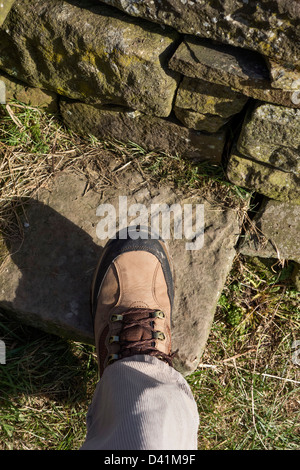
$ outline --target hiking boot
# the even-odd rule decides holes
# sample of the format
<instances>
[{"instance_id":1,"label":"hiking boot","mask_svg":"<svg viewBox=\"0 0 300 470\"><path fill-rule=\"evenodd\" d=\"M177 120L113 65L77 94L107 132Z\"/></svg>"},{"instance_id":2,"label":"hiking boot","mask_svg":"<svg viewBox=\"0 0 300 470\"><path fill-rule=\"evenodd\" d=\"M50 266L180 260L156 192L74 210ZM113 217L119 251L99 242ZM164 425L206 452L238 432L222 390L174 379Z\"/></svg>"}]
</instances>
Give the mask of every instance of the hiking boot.
<instances>
[{"instance_id":1,"label":"hiking boot","mask_svg":"<svg viewBox=\"0 0 300 470\"><path fill-rule=\"evenodd\" d=\"M147 228L140 228L140 236L149 236L149 239L131 239L128 232L132 227L127 228L116 234L116 238L108 241L102 252L93 280L91 292L91 308L94 326L95 341L99 366L100 377L106 367L117 360L135 355L146 354L157 357L172 366L171 341L171 317L174 293L170 258L165 243L160 239L151 239Z\"/></svg>"}]
</instances>

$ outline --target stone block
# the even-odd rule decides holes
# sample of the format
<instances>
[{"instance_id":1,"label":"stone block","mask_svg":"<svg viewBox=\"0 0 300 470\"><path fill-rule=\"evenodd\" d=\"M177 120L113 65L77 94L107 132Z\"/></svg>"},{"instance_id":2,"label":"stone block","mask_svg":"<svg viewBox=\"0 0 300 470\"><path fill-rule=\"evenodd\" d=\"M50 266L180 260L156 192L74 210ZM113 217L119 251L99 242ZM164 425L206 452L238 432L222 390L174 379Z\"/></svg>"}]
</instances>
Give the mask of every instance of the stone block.
<instances>
[{"instance_id":1,"label":"stone block","mask_svg":"<svg viewBox=\"0 0 300 470\"><path fill-rule=\"evenodd\" d=\"M239 251L243 254L250 256L258 256L264 258L276 258L280 259L293 260L300 263L300 206L292 204L271 200L265 200L254 219L251 232L246 233L239 247Z\"/></svg>"},{"instance_id":2,"label":"stone block","mask_svg":"<svg viewBox=\"0 0 300 470\"><path fill-rule=\"evenodd\" d=\"M238 150L244 155L254 159L271 165L283 171L292 172L296 175L300 176L300 110L266 104L259 103L247 111L237 145Z\"/></svg>"},{"instance_id":3,"label":"stone block","mask_svg":"<svg viewBox=\"0 0 300 470\"><path fill-rule=\"evenodd\" d=\"M235 114L239 113L248 101L248 98L241 94L234 92L230 88L201 80L193 79L188 77L184 77L178 89L175 102L174 109L175 114L182 123L189 128L197 130L203 130L209 132L216 132Z\"/></svg>"},{"instance_id":4,"label":"stone block","mask_svg":"<svg viewBox=\"0 0 300 470\"><path fill-rule=\"evenodd\" d=\"M256 103L249 111L244 122L238 145L244 147L251 144L253 145L257 142L267 143L267 144L287 147L297 149L300 147L300 110L293 109L285 107L262 103Z\"/></svg>"},{"instance_id":5,"label":"stone block","mask_svg":"<svg viewBox=\"0 0 300 470\"><path fill-rule=\"evenodd\" d=\"M272 199L284 202L289 202L295 204L300 204L300 178L292 172L288 172L277 169L270 165L248 158L243 155L234 147L231 152L227 166L227 176L232 183L264 195Z\"/></svg>"},{"instance_id":6,"label":"stone block","mask_svg":"<svg viewBox=\"0 0 300 470\"><path fill-rule=\"evenodd\" d=\"M206 40L187 37L185 41L179 46L169 62L169 66L171 69L181 73L186 76L204 80L218 84L227 86L247 96L263 101L290 107L300 108L300 100L296 99L294 91L289 91L272 88L270 80L268 68L263 57L253 52L240 48L227 45L214 44Z\"/></svg>"},{"instance_id":7,"label":"stone block","mask_svg":"<svg viewBox=\"0 0 300 470\"><path fill-rule=\"evenodd\" d=\"M177 76L165 67L178 38L177 32L171 31L163 31L159 26L132 21L106 6L90 6L85 9L65 0L25 0L15 3L5 22L5 27L0 32L0 67L9 74L35 87L48 89L64 96L86 102L109 103L125 105L159 116L167 116L171 113L173 99L177 85Z\"/></svg>"},{"instance_id":8,"label":"stone block","mask_svg":"<svg viewBox=\"0 0 300 470\"><path fill-rule=\"evenodd\" d=\"M300 91L300 70L292 65L290 64L285 64L279 63L271 59L267 58L266 62L268 66L270 74L271 81L271 85L273 88L277 88L281 89L286 90ZM295 97L297 96L295 93Z\"/></svg>"},{"instance_id":9,"label":"stone block","mask_svg":"<svg viewBox=\"0 0 300 470\"><path fill-rule=\"evenodd\" d=\"M152 116L148 116L140 112L118 107L104 107L89 105L78 102L72 102L65 100L61 100L60 105L61 114L66 125L75 131L81 134L90 134L102 139L111 138L126 142L130 141L142 146L145 150L150 151L155 150L164 152L168 154L182 156L190 158L196 161L208 161L220 164L225 143L226 130L222 130L218 133L212 134L191 130L170 119L164 119Z\"/></svg>"}]
</instances>

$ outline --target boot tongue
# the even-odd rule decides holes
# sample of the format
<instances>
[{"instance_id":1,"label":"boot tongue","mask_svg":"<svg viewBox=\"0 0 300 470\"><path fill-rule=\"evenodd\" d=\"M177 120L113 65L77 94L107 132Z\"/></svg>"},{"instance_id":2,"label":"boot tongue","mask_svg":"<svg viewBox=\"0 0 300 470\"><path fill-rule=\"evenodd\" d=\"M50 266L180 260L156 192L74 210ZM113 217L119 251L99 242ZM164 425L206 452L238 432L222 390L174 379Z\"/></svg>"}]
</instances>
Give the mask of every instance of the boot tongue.
<instances>
[{"instance_id":1,"label":"boot tongue","mask_svg":"<svg viewBox=\"0 0 300 470\"><path fill-rule=\"evenodd\" d=\"M152 339L152 329L149 327L134 326L125 329L121 332L120 336L120 340L123 341L129 342L133 342Z\"/></svg>"},{"instance_id":2,"label":"boot tongue","mask_svg":"<svg viewBox=\"0 0 300 470\"><path fill-rule=\"evenodd\" d=\"M123 318L124 324L123 328L120 334L120 341L133 342L144 340L149 340L153 338L152 331L153 333L153 326L152 328L153 321L150 316L152 309L131 309L125 313Z\"/></svg>"}]
</instances>

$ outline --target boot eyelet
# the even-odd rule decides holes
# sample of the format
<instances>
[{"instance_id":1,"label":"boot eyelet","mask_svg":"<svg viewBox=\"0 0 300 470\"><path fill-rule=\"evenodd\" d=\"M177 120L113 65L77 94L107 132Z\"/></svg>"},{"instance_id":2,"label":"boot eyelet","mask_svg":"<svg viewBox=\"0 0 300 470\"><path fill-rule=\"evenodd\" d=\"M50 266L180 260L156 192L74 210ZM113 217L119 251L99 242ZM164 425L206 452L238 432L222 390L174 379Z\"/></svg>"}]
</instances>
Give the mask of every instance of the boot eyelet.
<instances>
[{"instance_id":1,"label":"boot eyelet","mask_svg":"<svg viewBox=\"0 0 300 470\"><path fill-rule=\"evenodd\" d=\"M151 317L154 318L165 318L165 314L162 311L158 310L156 311L151 313Z\"/></svg>"},{"instance_id":2,"label":"boot eyelet","mask_svg":"<svg viewBox=\"0 0 300 470\"><path fill-rule=\"evenodd\" d=\"M107 361L107 365L109 365L113 363L114 362L119 359L119 355L117 354L111 354L110 356L109 354Z\"/></svg>"},{"instance_id":3,"label":"boot eyelet","mask_svg":"<svg viewBox=\"0 0 300 470\"><path fill-rule=\"evenodd\" d=\"M112 322L121 321L123 320L123 315L117 314L112 314L110 318L111 323Z\"/></svg>"},{"instance_id":4,"label":"boot eyelet","mask_svg":"<svg viewBox=\"0 0 300 470\"><path fill-rule=\"evenodd\" d=\"M153 337L154 339L163 340L161 341L165 340L165 336L163 332L158 331L154 331L153 333Z\"/></svg>"},{"instance_id":5,"label":"boot eyelet","mask_svg":"<svg viewBox=\"0 0 300 470\"><path fill-rule=\"evenodd\" d=\"M109 344L110 344L114 343L119 342L119 336L111 336L109 339Z\"/></svg>"}]
</instances>

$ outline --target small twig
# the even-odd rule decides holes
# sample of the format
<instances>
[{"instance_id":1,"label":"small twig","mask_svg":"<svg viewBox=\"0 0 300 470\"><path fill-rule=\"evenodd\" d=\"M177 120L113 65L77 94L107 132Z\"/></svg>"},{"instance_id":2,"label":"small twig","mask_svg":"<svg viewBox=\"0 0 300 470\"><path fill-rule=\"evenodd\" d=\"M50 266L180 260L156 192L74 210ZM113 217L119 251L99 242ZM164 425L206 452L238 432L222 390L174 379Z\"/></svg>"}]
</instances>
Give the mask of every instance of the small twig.
<instances>
[{"instance_id":1,"label":"small twig","mask_svg":"<svg viewBox=\"0 0 300 470\"><path fill-rule=\"evenodd\" d=\"M300 384L300 381L295 380L266 373L258 372L254 370L250 371L244 368L240 367L235 364L228 364L227 362L231 360L235 363L235 359L243 355L244 354L240 354L240 355L233 356L230 358L223 360L223 363L227 363L225 364L220 364L216 365L210 364L203 364L201 363L197 366L200 368L209 368L214 370L218 370L226 365L226 367L230 367L249 373L253 374L258 376L271 378L297 384ZM246 353L250 352L255 350L250 350Z\"/></svg>"},{"instance_id":2,"label":"small twig","mask_svg":"<svg viewBox=\"0 0 300 470\"><path fill-rule=\"evenodd\" d=\"M198 367L205 368L209 368L217 370L219 366L215 365L207 364L200 363L198 366Z\"/></svg>"},{"instance_id":3,"label":"small twig","mask_svg":"<svg viewBox=\"0 0 300 470\"><path fill-rule=\"evenodd\" d=\"M121 167L115 170L114 169L114 173L116 173L124 169L132 163L132 161L130 161L128 162Z\"/></svg>"},{"instance_id":4,"label":"small twig","mask_svg":"<svg viewBox=\"0 0 300 470\"><path fill-rule=\"evenodd\" d=\"M265 377L274 378L276 379L285 381L297 384L300 384L300 381L295 381L297 380L290 379L283 377L273 375L265 373L260 373L262 374L257 373L257 374Z\"/></svg>"},{"instance_id":5,"label":"small twig","mask_svg":"<svg viewBox=\"0 0 300 470\"><path fill-rule=\"evenodd\" d=\"M234 360L237 358L241 357L245 355L255 351L257 349L251 349L249 350L244 353L237 354L229 358L223 360L224 363L229 361Z\"/></svg>"}]
</instances>

